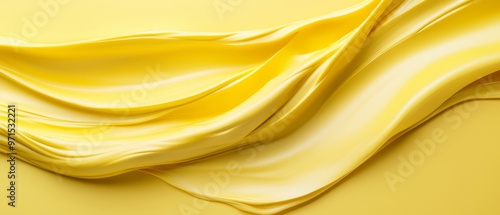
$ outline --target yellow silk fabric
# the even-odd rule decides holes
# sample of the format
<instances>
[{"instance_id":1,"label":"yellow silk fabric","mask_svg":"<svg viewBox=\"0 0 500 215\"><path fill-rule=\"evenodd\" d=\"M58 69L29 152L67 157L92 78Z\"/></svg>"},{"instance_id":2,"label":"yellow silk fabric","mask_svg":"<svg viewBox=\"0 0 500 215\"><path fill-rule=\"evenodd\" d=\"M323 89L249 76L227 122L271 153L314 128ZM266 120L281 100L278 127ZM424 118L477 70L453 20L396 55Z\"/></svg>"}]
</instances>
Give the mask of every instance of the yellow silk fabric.
<instances>
[{"instance_id":1,"label":"yellow silk fabric","mask_svg":"<svg viewBox=\"0 0 500 215\"><path fill-rule=\"evenodd\" d=\"M262 29L227 32L196 32L171 29L90 40L80 40L61 43L33 43L6 37L0 39L0 65L2 93L0 97L0 121L7 121L7 104L18 104L20 129L17 135L17 149L19 158L38 167L61 174L82 178L102 178L139 170L155 175L168 183L197 197L226 203L244 211L267 214L276 213L301 204L317 196L343 178L393 140L453 105L472 99L494 99L500 96L498 89L500 78L494 73L500 69L500 2L495 0L461 1L407 1L368 0L353 1L344 8L320 16ZM1 138L0 152L8 153L6 138ZM6 125L2 123L1 134L7 136Z\"/></svg>"}]
</instances>

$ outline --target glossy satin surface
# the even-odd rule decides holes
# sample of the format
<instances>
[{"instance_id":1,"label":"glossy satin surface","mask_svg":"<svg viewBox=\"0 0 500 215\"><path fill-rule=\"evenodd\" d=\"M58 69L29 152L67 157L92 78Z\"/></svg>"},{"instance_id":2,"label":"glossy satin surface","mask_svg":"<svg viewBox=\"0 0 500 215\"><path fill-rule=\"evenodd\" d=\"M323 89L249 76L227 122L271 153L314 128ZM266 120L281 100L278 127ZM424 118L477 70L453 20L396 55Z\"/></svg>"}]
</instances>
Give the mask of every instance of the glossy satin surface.
<instances>
[{"instance_id":1,"label":"glossy satin surface","mask_svg":"<svg viewBox=\"0 0 500 215\"><path fill-rule=\"evenodd\" d=\"M20 112L18 118L20 125L17 148L20 159L36 167L67 176L86 179L106 178L132 172L148 173L197 198L224 203L242 211L263 214L272 214L288 210L315 198L342 180L374 156L378 155L383 147L389 147L410 132L440 116L457 128L459 118L446 114L457 105L485 99L494 100L500 96L499 75L495 72L500 70L500 27L499 2L491 0L475 1L340 1L321 13L304 12L296 17L277 10L271 12L285 14L276 21L265 22L273 16L254 16L246 22L231 20L227 11L222 19L216 8L212 18L201 22L225 22L229 24L169 26L141 29L140 25L118 26L104 34L96 27L80 35L70 32L47 38L43 36L44 25L32 39L18 38L7 32L0 41L1 120L6 121L6 104L16 103ZM84 15L66 15L69 20L57 19L73 4L84 4L75 2L58 3L58 13L48 21L64 26L71 18ZM252 10L246 1L230 6L234 9ZM435 139L443 140L450 135L442 131L435 133ZM200 201L199 205L183 207L184 212L208 203ZM7 153L7 145L3 137L0 150ZM390 190L401 184L389 180ZM495 108L490 108L488 113L498 115ZM138 14L147 12L148 8L139 8ZM2 134L6 136L6 126L2 124ZM478 122L483 129L489 122ZM388 171L382 171L386 180Z\"/></svg>"}]
</instances>

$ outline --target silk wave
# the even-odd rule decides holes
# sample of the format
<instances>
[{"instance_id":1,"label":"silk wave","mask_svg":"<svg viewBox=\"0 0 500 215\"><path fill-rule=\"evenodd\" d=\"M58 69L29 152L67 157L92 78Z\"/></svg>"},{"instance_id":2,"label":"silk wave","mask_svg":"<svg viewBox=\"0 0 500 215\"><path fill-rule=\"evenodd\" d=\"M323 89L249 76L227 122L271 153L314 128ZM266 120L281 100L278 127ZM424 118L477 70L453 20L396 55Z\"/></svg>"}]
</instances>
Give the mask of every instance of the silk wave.
<instances>
[{"instance_id":1,"label":"silk wave","mask_svg":"<svg viewBox=\"0 0 500 215\"><path fill-rule=\"evenodd\" d=\"M267 29L226 33L186 32L151 32L105 39L56 44L11 43L12 38L2 38L0 46L0 65L2 92L0 96L1 120L6 121L8 103L18 104L19 131L16 135L18 157L38 167L61 174L82 178L103 178L137 170L147 172L188 193L207 200L224 202L244 211L263 214L277 213L307 202L334 185L394 139L450 107L470 99L497 99L500 93L494 86L500 85L497 73L500 69L500 19L495 9L500 5L499 1L402 1L368 0L348 8L315 18ZM0 151L8 153L6 138L2 138ZM2 124L1 134L6 137L7 126Z\"/></svg>"}]
</instances>

